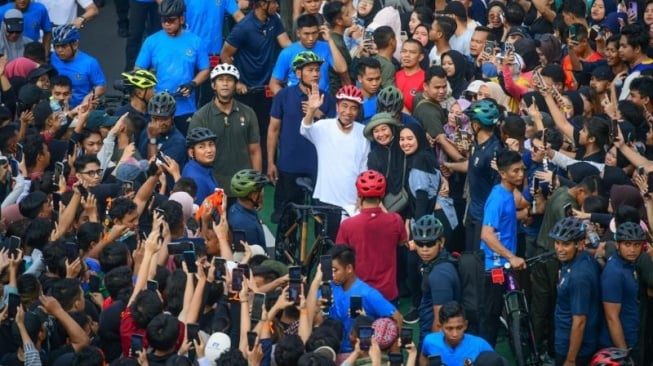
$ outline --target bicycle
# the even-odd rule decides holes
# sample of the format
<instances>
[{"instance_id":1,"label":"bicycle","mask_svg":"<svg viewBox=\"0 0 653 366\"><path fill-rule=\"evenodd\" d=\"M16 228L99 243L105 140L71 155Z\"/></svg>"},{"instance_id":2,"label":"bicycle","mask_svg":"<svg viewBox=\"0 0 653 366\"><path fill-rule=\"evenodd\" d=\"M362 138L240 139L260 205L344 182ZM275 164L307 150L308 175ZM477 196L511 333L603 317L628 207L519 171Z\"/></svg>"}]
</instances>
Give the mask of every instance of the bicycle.
<instances>
[{"instance_id":1,"label":"bicycle","mask_svg":"<svg viewBox=\"0 0 653 366\"><path fill-rule=\"evenodd\" d=\"M542 364L537 348L532 322L530 318L527 300L524 291L520 289L514 272L511 268L510 263L506 263L502 270L505 278L507 292L503 295L504 299L503 315L505 319L510 342L509 342L518 366L538 366ZM533 257L525 259L527 266L547 260L555 255L555 251L549 251Z\"/></svg>"}]
</instances>

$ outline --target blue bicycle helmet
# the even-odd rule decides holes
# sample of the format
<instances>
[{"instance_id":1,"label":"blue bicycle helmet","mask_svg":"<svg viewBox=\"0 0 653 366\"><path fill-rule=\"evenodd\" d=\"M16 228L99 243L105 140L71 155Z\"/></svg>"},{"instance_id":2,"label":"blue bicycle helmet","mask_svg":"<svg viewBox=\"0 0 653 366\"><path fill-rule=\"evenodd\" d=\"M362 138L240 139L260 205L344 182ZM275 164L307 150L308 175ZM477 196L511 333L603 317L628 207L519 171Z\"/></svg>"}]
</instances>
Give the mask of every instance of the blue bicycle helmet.
<instances>
[{"instance_id":1,"label":"blue bicycle helmet","mask_svg":"<svg viewBox=\"0 0 653 366\"><path fill-rule=\"evenodd\" d=\"M57 45L61 45L73 43L79 41L80 37L79 30L71 24L64 25L55 27L52 31L52 44L56 46Z\"/></svg>"},{"instance_id":2,"label":"blue bicycle helmet","mask_svg":"<svg viewBox=\"0 0 653 366\"><path fill-rule=\"evenodd\" d=\"M585 227L582 220L578 218L574 217L565 217L557 222L554 226L549 233L549 235L552 239L567 242L577 241L586 238L586 232Z\"/></svg>"},{"instance_id":3,"label":"blue bicycle helmet","mask_svg":"<svg viewBox=\"0 0 653 366\"><path fill-rule=\"evenodd\" d=\"M635 242L640 242L646 240L646 234L643 230L640 225L632 222L624 222L618 226L617 230L615 234L615 241L628 242L634 241Z\"/></svg>"},{"instance_id":4,"label":"blue bicycle helmet","mask_svg":"<svg viewBox=\"0 0 653 366\"><path fill-rule=\"evenodd\" d=\"M489 100L480 100L470 105L464 112L470 119L470 121L476 121L486 126L491 126L495 125L498 121L500 116L500 112L496 104Z\"/></svg>"},{"instance_id":5,"label":"blue bicycle helmet","mask_svg":"<svg viewBox=\"0 0 653 366\"><path fill-rule=\"evenodd\" d=\"M418 242L432 242L438 239L443 235L444 231L442 223L433 215L429 214L421 217L417 220L411 220L411 231L413 235L413 239Z\"/></svg>"}]
</instances>

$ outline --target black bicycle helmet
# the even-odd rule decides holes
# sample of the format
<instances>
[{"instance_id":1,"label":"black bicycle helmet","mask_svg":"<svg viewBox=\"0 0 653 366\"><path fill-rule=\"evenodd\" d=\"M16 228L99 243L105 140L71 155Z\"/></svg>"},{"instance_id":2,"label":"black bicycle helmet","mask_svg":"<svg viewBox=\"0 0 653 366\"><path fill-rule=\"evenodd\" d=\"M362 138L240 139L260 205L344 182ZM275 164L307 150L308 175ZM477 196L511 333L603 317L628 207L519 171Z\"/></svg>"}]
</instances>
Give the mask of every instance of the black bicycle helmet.
<instances>
[{"instance_id":1,"label":"black bicycle helmet","mask_svg":"<svg viewBox=\"0 0 653 366\"><path fill-rule=\"evenodd\" d=\"M429 214L421 217L417 220L411 220L411 231L413 236L413 240L420 242L432 242L438 239L442 236L444 231L442 223L433 215Z\"/></svg>"},{"instance_id":2,"label":"black bicycle helmet","mask_svg":"<svg viewBox=\"0 0 653 366\"><path fill-rule=\"evenodd\" d=\"M267 176L253 169L245 169L237 172L231 179L231 191L233 196L241 198L245 197L251 193L259 191L267 184L270 182Z\"/></svg>"},{"instance_id":3,"label":"black bicycle helmet","mask_svg":"<svg viewBox=\"0 0 653 366\"><path fill-rule=\"evenodd\" d=\"M176 102L173 96L167 92L163 91L156 94L152 97L148 103L148 114L151 116L166 117L170 117L174 116L176 109Z\"/></svg>"},{"instance_id":4,"label":"black bicycle helmet","mask_svg":"<svg viewBox=\"0 0 653 366\"><path fill-rule=\"evenodd\" d=\"M557 222L549 233L549 235L552 239L567 242L577 241L586 238L586 232L585 227L582 220L578 218L574 217L565 217Z\"/></svg>"},{"instance_id":5,"label":"black bicycle helmet","mask_svg":"<svg viewBox=\"0 0 653 366\"><path fill-rule=\"evenodd\" d=\"M646 240L646 235L641 226L635 223L631 222L624 222L618 226L617 230L615 234L615 240L623 242L631 242L629 241L640 242Z\"/></svg>"},{"instance_id":6,"label":"black bicycle helmet","mask_svg":"<svg viewBox=\"0 0 653 366\"><path fill-rule=\"evenodd\" d=\"M216 135L210 129L203 127L196 127L188 132L186 139L186 144L187 148L191 148L197 144L202 142L216 139Z\"/></svg>"},{"instance_id":7,"label":"black bicycle helmet","mask_svg":"<svg viewBox=\"0 0 653 366\"><path fill-rule=\"evenodd\" d=\"M595 354L592 358L590 362L590 366L634 366L633 360L629 357L629 350L613 347L602 349Z\"/></svg>"},{"instance_id":8,"label":"black bicycle helmet","mask_svg":"<svg viewBox=\"0 0 653 366\"><path fill-rule=\"evenodd\" d=\"M394 86L388 86L380 90L377 97L377 105L376 109L377 113L382 112L386 112L394 116L398 113L402 111L404 104L404 99L402 94L400 90Z\"/></svg>"},{"instance_id":9,"label":"black bicycle helmet","mask_svg":"<svg viewBox=\"0 0 653 366\"><path fill-rule=\"evenodd\" d=\"M186 11L186 6L184 0L163 0L160 4L158 9L161 17L168 17L179 16L183 15Z\"/></svg>"}]
</instances>

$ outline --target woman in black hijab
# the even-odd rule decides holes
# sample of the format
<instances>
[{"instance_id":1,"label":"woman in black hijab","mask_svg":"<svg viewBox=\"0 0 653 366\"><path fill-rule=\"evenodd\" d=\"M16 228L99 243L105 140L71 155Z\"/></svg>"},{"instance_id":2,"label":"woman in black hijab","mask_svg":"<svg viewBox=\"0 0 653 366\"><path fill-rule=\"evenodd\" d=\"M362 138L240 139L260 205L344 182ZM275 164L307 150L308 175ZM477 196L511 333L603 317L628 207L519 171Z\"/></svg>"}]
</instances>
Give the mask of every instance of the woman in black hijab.
<instances>
[{"instance_id":1,"label":"woman in black hijab","mask_svg":"<svg viewBox=\"0 0 653 366\"><path fill-rule=\"evenodd\" d=\"M452 96L456 99L460 98L469 84L469 80L472 76L472 69L465 57L459 52L454 50L450 50L441 54L441 65L447 75L447 79L452 90Z\"/></svg>"}]
</instances>

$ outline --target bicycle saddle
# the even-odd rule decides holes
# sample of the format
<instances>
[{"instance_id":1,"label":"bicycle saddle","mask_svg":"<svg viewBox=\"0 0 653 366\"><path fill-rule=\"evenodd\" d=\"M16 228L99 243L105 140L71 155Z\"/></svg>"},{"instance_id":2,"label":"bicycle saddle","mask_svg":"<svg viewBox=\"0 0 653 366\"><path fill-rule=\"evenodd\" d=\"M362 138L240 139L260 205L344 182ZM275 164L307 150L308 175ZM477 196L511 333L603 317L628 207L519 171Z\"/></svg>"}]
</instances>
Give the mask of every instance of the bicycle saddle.
<instances>
[{"instance_id":1,"label":"bicycle saddle","mask_svg":"<svg viewBox=\"0 0 653 366\"><path fill-rule=\"evenodd\" d=\"M313 182L311 178L307 177L298 177L300 178L296 178L295 183L300 187L311 194L313 191Z\"/></svg>"}]
</instances>

